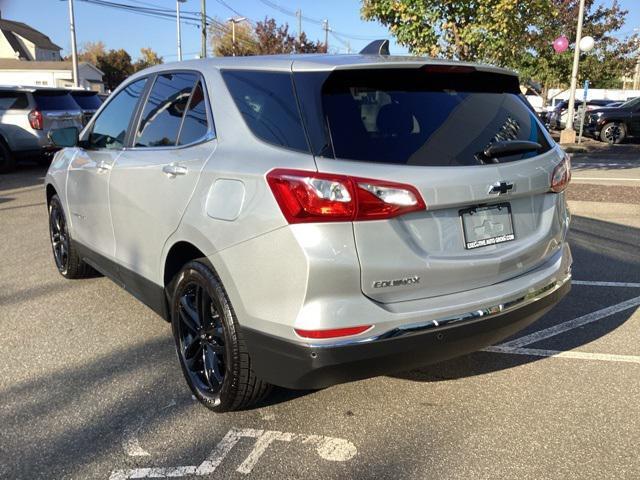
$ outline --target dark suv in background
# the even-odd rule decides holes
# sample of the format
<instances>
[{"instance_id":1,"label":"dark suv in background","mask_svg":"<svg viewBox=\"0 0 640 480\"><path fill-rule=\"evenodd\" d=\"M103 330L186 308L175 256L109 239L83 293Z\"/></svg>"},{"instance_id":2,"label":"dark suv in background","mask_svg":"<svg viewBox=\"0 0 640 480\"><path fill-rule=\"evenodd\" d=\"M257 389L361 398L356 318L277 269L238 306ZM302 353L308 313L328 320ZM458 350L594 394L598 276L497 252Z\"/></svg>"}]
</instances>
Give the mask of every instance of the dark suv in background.
<instances>
[{"instance_id":1,"label":"dark suv in background","mask_svg":"<svg viewBox=\"0 0 640 480\"><path fill-rule=\"evenodd\" d=\"M595 138L610 144L618 144L624 141L627 137L634 136L640 136L640 96L615 107L605 107L593 110L588 112L585 122L585 132L589 135Z\"/></svg>"},{"instance_id":2,"label":"dark suv in background","mask_svg":"<svg viewBox=\"0 0 640 480\"><path fill-rule=\"evenodd\" d=\"M89 90L71 90L70 94L81 109L83 118L83 126L87 124L93 115L102 104L102 100L99 95L98 92Z\"/></svg>"},{"instance_id":3,"label":"dark suv in background","mask_svg":"<svg viewBox=\"0 0 640 480\"><path fill-rule=\"evenodd\" d=\"M48 154L52 153L55 149L48 137L49 130L68 127L82 128L82 111L68 90L61 89L30 87L0 87L0 173L11 171L14 167L17 160L28 157L38 160L46 159Z\"/></svg>"}]
</instances>

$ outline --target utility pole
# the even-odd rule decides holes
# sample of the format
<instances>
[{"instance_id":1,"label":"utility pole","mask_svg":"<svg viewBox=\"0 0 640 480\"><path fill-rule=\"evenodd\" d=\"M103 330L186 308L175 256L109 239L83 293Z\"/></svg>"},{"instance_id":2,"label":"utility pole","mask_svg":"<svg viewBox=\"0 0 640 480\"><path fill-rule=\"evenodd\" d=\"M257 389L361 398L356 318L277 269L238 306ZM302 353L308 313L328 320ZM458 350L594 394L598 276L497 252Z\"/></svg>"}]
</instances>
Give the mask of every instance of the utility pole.
<instances>
[{"instance_id":1,"label":"utility pole","mask_svg":"<svg viewBox=\"0 0 640 480\"><path fill-rule=\"evenodd\" d=\"M299 10L296 10L296 14L298 26L297 35L297 44L300 48L301 45L300 41L301 43L302 22L302 13L301 9L297 9Z\"/></svg>"},{"instance_id":2,"label":"utility pole","mask_svg":"<svg viewBox=\"0 0 640 480\"><path fill-rule=\"evenodd\" d=\"M232 23L232 38L233 52L233 56L236 56L236 37L235 28L236 24L244 21L247 19L244 17L237 17L233 18L229 18L228 21Z\"/></svg>"},{"instance_id":3,"label":"utility pole","mask_svg":"<svg viewBox=\"0 0 640 480\"><path fill-rule=\"evenodd\" d=\"M325 32L325 45L326 51L328 54L328 39L329 27L329 23L328 19L324 19L326 20L323 20L322 27Z\"/></svg>"},{"instance_id":4,"label":"utility pole","mask_svg":"<svg viewBox=\"0 0 640 480\"><path fill-rule=\"evenodd\" d=\"M178 61L182 61L181 35L181 31L180 10L180 3L185 3L187 0L176 0L176 15L177 37L177 45Z\"/></svg>"},{"instance_id":5,"label":"utility pole","mask_svg":"<svg viewBox=\"0 0 640 480\"><path fill-rule=\"evenodd\" d=\"M68 0L69 14L70 27L71 43L72 57L73 83L75 87L79 87L79 78L78 63L77 52L76 37L75 26L74 9L73 0Z\"/></svg>"},{"instance_id":6,"label":"utility pole","mask_svg":"<svg viewBox=\"0 0 640 480\"><path fill-rule=\"evenodd\" d=\"M201 51L200 58L207 58L207 32L206 9L206 0L201 0Z\"/></svg>"},{"instance_id":7,"label":"utility pole","mask_svg":"<svg viewBox=\"0 0 640 480\"><path fill-rule=\"evenodd\" d=\"M561 133L560 139L560 143L575 143L576 132L573 127L574 107L578 73L580 50L580 46L579 46L582 35L582 29L584 13L585 0L580 0L579 7L578 20L572 70L570 92L569 101L567 114L566 127Z\"/></svg>"}]
</instances>

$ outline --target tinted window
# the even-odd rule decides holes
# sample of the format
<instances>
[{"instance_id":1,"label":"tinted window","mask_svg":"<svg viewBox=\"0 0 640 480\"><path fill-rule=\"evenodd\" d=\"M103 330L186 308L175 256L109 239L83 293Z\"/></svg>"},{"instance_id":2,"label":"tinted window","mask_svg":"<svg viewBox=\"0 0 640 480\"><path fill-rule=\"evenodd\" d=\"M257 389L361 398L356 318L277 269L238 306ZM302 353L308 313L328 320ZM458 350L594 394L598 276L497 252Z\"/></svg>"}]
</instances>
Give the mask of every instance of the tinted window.
<instances>
[{"instance_id":1,"label":"tinted window","mask_svg":"<svg viewBox=\"0 0 640 480\"><path fill-rule=\"evenodd\" d=\"M293 89L291 75L287 73L246 71L224 71L223 77L234 100L247 125L256 136L269 143L298 150L308 151L308 147Z\"/></svg>"},{"instance_id":2,"label":"tinted window","mask_svg":"<svg viewBox=\"0 0 640 480\"><path fill-rule=\"evenodd\" d=\"M28 101L26 96L24 93L16 92L4 91L0 91L0 110L19 109L24 109L28 107Z\"/></svg>"},{"instance_id":3,"label":"tinted window","mask_svg":"<svg viewBox=\"0 0 640 480\"><path fill-rule=\"evenodd\" d=\"M100 99L97 94L89 94L71 93L72 96L76 102L82 109L89 110L96 110L100 107L102 103Z\"/></svg>"},{"instance_id":4,"label":"tinted window","mask_svg":"<svg viewBox=\"0 0 640 480\"><path fill-rule=\"evenodd\" d=\"M183 121L178 144L183 145L192 143L204 137L208 130L208 125L206 103L204 91L201 82L199 82L193 92Z\"/></svg>"},{"instance_id":5,"label":"tinted window","mask_svg":"<svg viewBox=\"0 0 640 480\"><path fill-rule=\"evenodd\" d=\"M543 151L549 150L550 146L535 115L519 97L517 78L511 76L464 70L456 73L424 70L356 70L337 72L330 74L306 73L295 76L305 82L304 75L324 75L325 80L320 88L316 78L315 99L302 96L306 120L316 124L314 137L316 150L320 154L327 144L331 145L336 158L373 162L431 166L476 165L486 160L481 153L494 142L514 140L528 140L540 143ZM529 152L500 158L501 163L536 155Z\"/></svg>"},{"instance_id":6,"label":"tinted window","mask_svg":"<svg viewBox=\"0 0 640 480\"><path fill-rule=\"evenodd\" d=\"M141 79L129 85L112 98L94 122L89 141L91 147L96 148L119 149L123 147L125 142L126 134L133 112L146 83L146 79Z\"/></svg>"},{"instance_id":7,"label":"tinted window","mask_svg":"<svg viewBox=\"0 0 640 480\"><path fill-rule=\"evenodd\" d=\"M79 110L79 107L69 93L47 92L35 92L34 95L38 109L46 111L53 110Z\"/></svg>"},{"instance_id":8,"label":"tinted window","mask_svg":"<svg viewBox=\"0 0 640 480\"><path fill-rule=\"evenodd\" d=\"M145 105L134 143L136 147L147 147L170 146L176 145L182 119L187 107L188 101L197 79L196 75L182 73L158 74Z\"/></svg>"}]
</instances>

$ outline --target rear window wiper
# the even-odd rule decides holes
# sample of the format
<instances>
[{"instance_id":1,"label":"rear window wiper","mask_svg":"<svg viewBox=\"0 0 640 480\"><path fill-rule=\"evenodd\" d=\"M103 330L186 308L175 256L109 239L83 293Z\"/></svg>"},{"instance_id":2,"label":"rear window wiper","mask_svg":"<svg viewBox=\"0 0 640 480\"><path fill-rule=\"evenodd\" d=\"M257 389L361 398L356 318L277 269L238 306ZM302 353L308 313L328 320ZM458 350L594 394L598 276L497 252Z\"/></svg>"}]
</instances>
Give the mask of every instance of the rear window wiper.
<instances>
[{"instance_id":1,"label":"rear window wiper","mask_svg":"<svg viewBox=\"0 0 640 480\"><path fill-rule=\"evenodd\" d=\"M494 142L482 151L476 154L476 158L482 163L499 163L497 158L523 153L536 152L542 149L542 145L536 142L525 140L511 140L507 141Z\"/></svg>"}]
</instances>

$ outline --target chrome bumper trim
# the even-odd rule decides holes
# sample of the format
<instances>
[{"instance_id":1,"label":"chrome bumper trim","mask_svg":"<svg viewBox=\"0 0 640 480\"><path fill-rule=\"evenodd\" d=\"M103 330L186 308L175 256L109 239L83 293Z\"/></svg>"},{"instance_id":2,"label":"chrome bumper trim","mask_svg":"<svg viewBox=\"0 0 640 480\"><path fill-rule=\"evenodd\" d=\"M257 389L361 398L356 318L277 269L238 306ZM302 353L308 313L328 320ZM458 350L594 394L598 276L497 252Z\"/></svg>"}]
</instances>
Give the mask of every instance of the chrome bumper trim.
<instances>
[{"instance_id":1,"label":"chrome bumper trim","mask_svg":"<svg viewBox=\"0 0 640 480\"><path fill-rule=\"evenodd\" d=\"M445 329L454 325L473 322L479 319L489 318L513 311L540 300L558 290L572 278L570 270L563 279L557 280L537 289L530 291L522 296L507 302L478 310L450 317L405 325L393 329L375 336L363 338L351 338L329 343L307 345L312 348L325 348L345 346L371 342L431 331Z\"/></svg>"}]
</instances>

